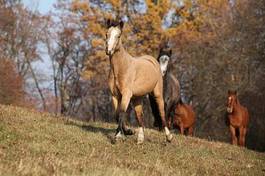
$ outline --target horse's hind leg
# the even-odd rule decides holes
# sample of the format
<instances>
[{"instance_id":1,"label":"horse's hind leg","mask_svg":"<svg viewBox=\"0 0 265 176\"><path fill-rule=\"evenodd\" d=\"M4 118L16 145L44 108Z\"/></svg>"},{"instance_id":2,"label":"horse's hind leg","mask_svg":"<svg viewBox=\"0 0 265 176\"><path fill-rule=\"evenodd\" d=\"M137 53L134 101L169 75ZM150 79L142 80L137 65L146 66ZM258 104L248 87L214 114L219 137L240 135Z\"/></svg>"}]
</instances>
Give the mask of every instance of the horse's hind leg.
<instances>
[{"instance_id":1,"label":"horse's hind leg","mask_svg":"<svg viewBox=\"0 0 265 176\"><path fill-rule=\"evenodd\" d=\"M237 145L238 144L236 135L236 131L235 127L234 127L230 125L230 130L231 134L232 142L233 145Z\"/></svg>"},{"instance_id":2,"label":"horse's hind leg","mask_svg":"<svg viewBox=\"0 0 265 176\"><path fill-rule=\"evenodd\" d=\"M239 132L239 145L241 146L245 146L245 142L246 128L244 127L240 127Z\"/></svg>"},{"instance_id":3,"label":"horse's hind leg","mask_svg":"<svg viewBox=\"0 0 265 176\"><path fill-rule=\"evenodd\" d=\"M173 137L168 128L166 124L165 116L164 103L163 97L162 90L159 89L159 87L156 87L153 92L156 100L156 102L158 106L159 111L162 122L162 126L165 130L167 141L169 142L171 141Z\"/></svg>"},{"instance_id":4,"label":"horse's hind leg","mask_svg":"<svg viewBox=\"0 0 265 176\"><path fill-rule=\"evenodd\" d=\"M142 102L142 98L137 98L133 100L134 108L135 108L136 116L139 126L140 125L138 133L137 142L137 144L142 144L144 141L144 123L142 115L143 116Z\"/></svg>"}]
</instances>

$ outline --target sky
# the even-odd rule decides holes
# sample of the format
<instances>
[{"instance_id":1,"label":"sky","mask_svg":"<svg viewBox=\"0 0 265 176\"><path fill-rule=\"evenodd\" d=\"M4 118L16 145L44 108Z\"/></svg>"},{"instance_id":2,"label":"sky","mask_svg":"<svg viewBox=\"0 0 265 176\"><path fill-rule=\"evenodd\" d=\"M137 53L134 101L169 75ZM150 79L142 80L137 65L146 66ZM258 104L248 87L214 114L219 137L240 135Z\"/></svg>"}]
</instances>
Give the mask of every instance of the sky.
<instances>
[{"instance_id":1,"label":"sky","mask_svg":"<svg viewBox=\"0 0 265 176\"><path fill-rule=\"evenodd\" d=\"M53 4L57 1L55 0L22 0L22 1L29 9L34 10L38 9L40 12L44 14L48 12L53 9Z\"/></svg>"},{"instance_id":2,"label":"sky","mask_svg":"<svg viewBox=\"0 0 265 176\"><path fill-rule=\"evenodd\" d=\"M39 48L42 52L43 50L42 56L43 60L42 61L38 61L34 63L33 64L34 69L39 71L37 73L38 76L39 74L38 79L43 80L43 81L40 86L43 88L47 88L51 89L53 86L52 87L52 82L50 81L52 76L52 67L51 62L48 55L47 55L45 51L46 51L45 48L40 45ZM22 0L22 3L28 8L33 11L38 10L40 13L45 14L53 10L53 4L56 3L57 0ZM46 80L45 82L43 79L43 78ZM32 84L31 82L28 84Z\"/></svg>"}]
</instances>

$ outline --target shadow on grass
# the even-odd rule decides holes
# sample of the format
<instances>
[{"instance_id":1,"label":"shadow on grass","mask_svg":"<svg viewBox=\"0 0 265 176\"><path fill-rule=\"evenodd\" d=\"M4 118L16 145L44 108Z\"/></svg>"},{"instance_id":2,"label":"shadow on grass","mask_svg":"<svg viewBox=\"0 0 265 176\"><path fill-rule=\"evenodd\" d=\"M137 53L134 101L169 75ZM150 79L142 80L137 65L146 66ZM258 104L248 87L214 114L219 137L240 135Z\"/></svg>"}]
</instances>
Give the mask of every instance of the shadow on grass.
<instances>
[{"instance_id":1,"label":"shadow on grass","mask_svg":"<svg viewBox=\"0 0 265 176\"><path fill-rule=\"evenodd\" d=\"M100 127L95 126L91 125L82 125L77 123L71 122L73 121L69 121L64 124L69 125L75 126L85 131L90 132L97 133L101 133L106 136L109 141L113 144L116 142L114 134L115 134L116 130L117 129L111 129Z\"/></svg>"}]
</instances>

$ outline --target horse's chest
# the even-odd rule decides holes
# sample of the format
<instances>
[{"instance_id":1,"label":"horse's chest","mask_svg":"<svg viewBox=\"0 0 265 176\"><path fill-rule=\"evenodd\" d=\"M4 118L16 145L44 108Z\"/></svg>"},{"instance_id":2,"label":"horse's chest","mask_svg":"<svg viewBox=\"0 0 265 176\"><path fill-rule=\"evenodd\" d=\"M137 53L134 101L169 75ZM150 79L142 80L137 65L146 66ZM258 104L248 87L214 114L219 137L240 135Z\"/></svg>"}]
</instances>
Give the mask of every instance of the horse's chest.
<instances>
[{"instance_id":1,"label":"horse's chest","mask_svg":"<svg viewBox=\"0 0 265 176\"><path fill-rule=\"evenodd\" d=\"M229 117L230 125L234 126L235 127L239 127L241 125L242 121L242 120L241 116L236 116L230 115Z\"/></svg>"},{"instance_id":2,"label":"horse's chest","mask_svg":"<svg viewBox=\"0 0 265 176\"><path fill-rule=\"evenodd\" d=\"M109 77L109 86L112 94L115 95L120 95L120 90L121 88L120 83L113 73L111 73Z\"/></svg>"},{"instance_id":3,"label":"horse's chest","mask_svg":"<svg viewBox=\"0 0 265 176\"><path fill-rule=\"evenodd\" d=\"M113 87L115 91L115 94L119 94L120 95L124 89L126 84L125 83L124 85L125 81L121 79L119 79L116 77L114 77L113 82Z\"/></svg>"}]
</instances>

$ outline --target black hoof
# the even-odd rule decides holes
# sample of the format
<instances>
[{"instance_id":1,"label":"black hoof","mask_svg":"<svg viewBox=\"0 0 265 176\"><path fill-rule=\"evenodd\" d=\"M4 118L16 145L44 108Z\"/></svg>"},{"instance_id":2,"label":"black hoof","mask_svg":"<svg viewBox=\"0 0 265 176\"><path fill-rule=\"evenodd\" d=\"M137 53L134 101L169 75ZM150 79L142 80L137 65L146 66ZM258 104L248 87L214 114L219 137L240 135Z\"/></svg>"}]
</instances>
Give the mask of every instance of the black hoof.
<instances>
[{"instance_id":1,"label":"black hoof","mask_svg":"<svg viewBox=\"0 0 265 176\"><path fill-rule=\"evenodd\" d=\"M125 135L134 135L135 133L135 131L131 129L125 129L123 130Z\"/></svg>"}]
</instances>

